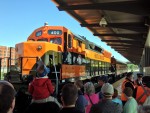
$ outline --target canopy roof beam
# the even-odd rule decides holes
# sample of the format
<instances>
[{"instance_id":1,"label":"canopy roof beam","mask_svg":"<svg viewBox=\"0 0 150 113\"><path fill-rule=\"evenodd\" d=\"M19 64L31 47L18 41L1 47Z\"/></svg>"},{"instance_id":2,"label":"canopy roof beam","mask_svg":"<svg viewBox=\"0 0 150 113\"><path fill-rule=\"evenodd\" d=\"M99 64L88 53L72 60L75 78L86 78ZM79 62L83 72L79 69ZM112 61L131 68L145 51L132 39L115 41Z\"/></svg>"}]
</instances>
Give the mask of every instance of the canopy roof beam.
<instances>
[{"instance_id":1,"label":"canopy roof beam","mask_svg":"<svg viewBox=\"0 0 150 113\"><path fill-rule=\"evenodd\" d=\"M130 22L126 23L106 23L108 24L104 27L117 28L131 30L133 31L146 33L148 31L148 27L144 25L146 23L142 22ZM83 27L103 27L98 24L100 23L95 23L93 24L80 24L82 28Z\"/></svg>"},{"instance_id":2,"label":"canopy roof beam","mask_svg":"<svg viewBox=\"0 0 150 113\"><path fill-rule=\"evenodd\" d=\"M66 5L58 6L58 8L60 11L65 10L95 10L97 9L102 10L106 10L117 11L122 12L129 13L137 15L149 16L150 14L150 9L148 5L149 4L144 3L147 1L142 0L138 0L136 1L125 1L115 2L99 3L86 4L78 5Z\"/></svg>"}]
</instances>

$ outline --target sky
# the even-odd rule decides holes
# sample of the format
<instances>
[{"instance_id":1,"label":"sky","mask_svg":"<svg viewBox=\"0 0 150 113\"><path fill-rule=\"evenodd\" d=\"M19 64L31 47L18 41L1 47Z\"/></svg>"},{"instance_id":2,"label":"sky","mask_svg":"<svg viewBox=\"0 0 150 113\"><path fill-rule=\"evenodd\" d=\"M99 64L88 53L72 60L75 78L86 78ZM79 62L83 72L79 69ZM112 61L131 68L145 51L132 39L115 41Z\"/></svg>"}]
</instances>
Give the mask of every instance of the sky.
<instances>
[{"instance_id":1,"label":"sky","mask_svg":"<svg viewBox=\"0 0 150 113\"><path fill-rule=\"evenodd\" d=\"M102 43L99 37L93 36L92 32L87 29L88 28L82 27L81 27L79 22L77 21L67 13L64 11L59 11L54 3L50 0L0 0L0 46L16 47L15 46L15 44L22 42L27 40L28 36L36 29L44 25L45 22L48 22L49 25L56 26L54 25L60 26L64 26L72 31L73 33L78 34L84 36L89 40L92 41L98 45L112 53L112 57L113 56L118 60L124 62L125 62L129 61L109 46L105 45L107 44L103 42Z\"/></svg>"}]
</instances>

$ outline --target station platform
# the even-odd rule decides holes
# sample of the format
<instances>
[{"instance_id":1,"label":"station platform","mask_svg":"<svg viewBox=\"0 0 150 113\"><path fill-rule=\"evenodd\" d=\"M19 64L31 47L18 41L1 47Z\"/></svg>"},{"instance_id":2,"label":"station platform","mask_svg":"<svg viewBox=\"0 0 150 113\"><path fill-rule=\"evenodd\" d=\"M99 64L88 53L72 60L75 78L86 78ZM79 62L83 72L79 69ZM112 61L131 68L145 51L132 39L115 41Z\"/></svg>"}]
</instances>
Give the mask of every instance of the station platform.
<instances>
[{"instance_id":1,"label":"station platform","mask_svg":"<svg viewBox=\"0 0 150 113\"><path fill-rule=\"evenodd\" d=\"M112 84L114 88L118 90L118 94L120 97L121 93L121 87L123 80L124 82L125 77L124 77L119 80Z\"/></svg>"},{"instance_id":2,"label":"station platform","mask_svg":"<svg viewBox=\"0 0 150 113\"><path fill-rule=\"evenodd\" d=\"M114 83L112 84L114 88L116 88L118 91L118 95L121 95L121 90L122 82L124 81L125 77L122 78ZM140 72L136 71L134 73L133 71L134 79L135 81L137 78L137 73L138 73Z\"/></svg>"}]
</instances>

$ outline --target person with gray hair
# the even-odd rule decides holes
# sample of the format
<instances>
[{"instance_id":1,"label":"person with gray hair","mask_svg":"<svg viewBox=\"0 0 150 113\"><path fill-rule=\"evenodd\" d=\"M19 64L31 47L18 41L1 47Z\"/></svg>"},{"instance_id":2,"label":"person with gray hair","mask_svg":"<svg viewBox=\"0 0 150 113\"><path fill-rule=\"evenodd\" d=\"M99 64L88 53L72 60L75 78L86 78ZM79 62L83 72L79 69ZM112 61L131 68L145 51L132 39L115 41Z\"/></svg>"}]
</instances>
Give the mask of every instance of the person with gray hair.
<instances>
[{"instance_id":1,"label":"person with gray hair","mask_svg":"<svg viewBox=\"0 0 150 113\"><path fill-rule=\"evenodd\" d=\"M86 113L89 113L90 109L92 105L98 103L99 102L99 98L98 94L95 94L95 88L92 82L87 82L84 86L84 90L85 94L84 95L87 101L88 101L88 105L86 107L86 111L85 109Z\"/></svg>"},{"instance_id":2,"label":"person with gray hair","mask_svg":"<svg viewBox=\"0 0 150 113\"><path fill-rule=\"evenodd\" d=\"M12 84L6 81L0 81L0 113L13 113L13 112L15 105L15 95L16 93L14 88Z\"/></svg>"}]
</instances>

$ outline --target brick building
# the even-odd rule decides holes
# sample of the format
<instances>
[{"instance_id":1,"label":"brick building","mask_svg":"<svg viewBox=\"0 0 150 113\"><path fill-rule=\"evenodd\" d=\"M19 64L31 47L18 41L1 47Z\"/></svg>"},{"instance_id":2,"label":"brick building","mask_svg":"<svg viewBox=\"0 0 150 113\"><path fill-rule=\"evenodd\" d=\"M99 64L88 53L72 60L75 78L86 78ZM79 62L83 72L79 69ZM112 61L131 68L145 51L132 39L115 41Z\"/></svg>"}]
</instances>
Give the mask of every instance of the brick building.
<instances>
[{"instance_id":1,"label":"brick building","mask_svg":"<svg viewBox=\"0 0 150 113\"><path fill-rule=\"evenodd\" d=\"M11 47L12 48L5 46L0 46L0 58L2 58L2 62L1 66L3 67L7 67L8 61L9 56L10 58L10 48L11 50L11 59L15 59L15 48ZM11 64L14 65L15 64L15 60L11 60Z\"/></svg>"}]
</instances>

